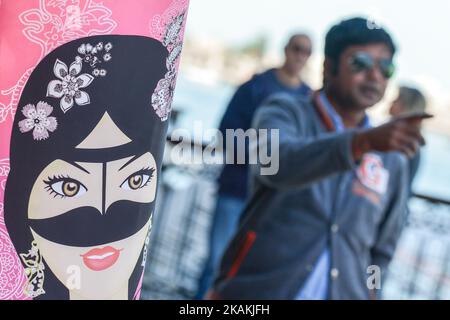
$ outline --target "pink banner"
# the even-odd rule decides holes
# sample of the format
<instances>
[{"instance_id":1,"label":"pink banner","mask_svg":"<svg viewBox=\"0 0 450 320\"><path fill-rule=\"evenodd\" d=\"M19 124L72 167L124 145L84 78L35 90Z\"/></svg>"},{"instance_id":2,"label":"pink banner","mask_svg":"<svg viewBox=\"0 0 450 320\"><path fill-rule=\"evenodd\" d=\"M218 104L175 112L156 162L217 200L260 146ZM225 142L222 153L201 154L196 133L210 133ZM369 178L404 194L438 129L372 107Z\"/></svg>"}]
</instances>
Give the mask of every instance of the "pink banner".
<instances>
[{"instance_id":1,"label":"pink banner","mask_svg":"<svg viewBox=\"0 0 450 320\"><path fill-rule=\"evenodd\" d=\"M138 299L140 290L157 185L181 50L189 0L26 0L0 0L0 299Z\"/></svg>"}]
</instances>

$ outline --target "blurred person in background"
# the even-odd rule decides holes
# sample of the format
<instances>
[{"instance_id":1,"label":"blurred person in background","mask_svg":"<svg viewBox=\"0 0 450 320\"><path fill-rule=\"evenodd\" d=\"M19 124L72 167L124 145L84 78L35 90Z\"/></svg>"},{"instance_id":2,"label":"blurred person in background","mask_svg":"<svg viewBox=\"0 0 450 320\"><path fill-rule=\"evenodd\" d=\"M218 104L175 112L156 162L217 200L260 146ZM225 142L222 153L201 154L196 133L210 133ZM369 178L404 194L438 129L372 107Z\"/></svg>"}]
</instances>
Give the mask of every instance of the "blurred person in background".
<instances>
[{"instance_id":1,"label":"blurred person in background","mask_svg":"<svg viewBox=\"0 0 450 320\"><path fill-rule=\"evenodd\" d=\"M250 128L253 115L263 100L272 94L279 92L284 92L288 94L306 96L311 93L311 88L301 79L301 72L312 53L312 42L308 35L301 33L291 35L284 49L285 61L281 67L270 69L260 74L255 75L252 79L241 85L237 90L231 100L220 123L219 129L225 137L226 129L241 129L245 131ZM197 295L198 300L202 298L213 281L213 274L228 243L237 230L238 222L247 197L248 183L248 164L236 164L236 152L234 152L235 158L232 164L225 165L218 180L218 198L212 224L209 242L209 254L203 272L199 281L199 287ZM248 160L248 142L245 153ZM225 154L227 149L225 144Z\"/></svg>"},{"instance_id":2,"label":"blurred person in background","mask_svg":"<svg viewBox=\"0 0 450 320\"><path fill-rule=\"evenodd\" d=\"M279 153L279 171L274 175L260 175L262 164L251 165L251 196L244 212L238 232L225 251L215 282L207 297L213 299L369 299L378 294L381 279L392 257L403 225L408 194L407 161L402 152L411 158L424 141L420 133L421 116L396 119L377 127L372 127L365 110L381 101L394 70L393 60L396 49L390 35L382 28L370 28L368 21L362 18L353 18L341 22L331 28L325 39L324 88L310 97L277 94L267 99L254 115L253 124L254 129L268 129L268 141L257 141L266 154ZM279 130L279 150L271 150L270 130ZM370 266L374 266L376 280L373 287L368 284Z\"/></svg>"},{"instance_id":3,"label":"blurred person in background","mask_svg":"<svg viewBox=\"0 0 450 320\"><path fill-rule=\"evenodd\" d=\"M391 106L389 112L391 116L396 117L412 113L421 113L425 112L427 104L426 99L422 93L418 89L410 87L404 86L400 86L398 97L394 101ZM409 176L410 194L413 182L419 167L421 154L419 149L414 157L409 160Z\"/></svg>"}]
</instances>

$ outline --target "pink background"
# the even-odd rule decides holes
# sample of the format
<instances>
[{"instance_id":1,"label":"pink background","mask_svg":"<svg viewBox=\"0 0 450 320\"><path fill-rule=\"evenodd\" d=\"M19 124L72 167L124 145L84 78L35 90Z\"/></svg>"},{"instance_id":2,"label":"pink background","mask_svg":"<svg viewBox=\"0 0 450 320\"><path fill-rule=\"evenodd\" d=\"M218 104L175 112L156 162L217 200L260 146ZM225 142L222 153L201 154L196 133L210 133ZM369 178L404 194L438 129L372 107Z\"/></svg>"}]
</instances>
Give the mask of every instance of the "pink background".
<instances>
[{"instance_id":1,"label":"pink background","mask_svg":"<svg viewBox=\"0 0 450 320\"><path fill-rule=\"evenodd\" d=\"M22 266L9 238L3 221L3 206L4 190L9 168L9 143L13 119L22 90L31 72L41 59L56 47L75 39L93 35L110 34L142 35L152 37L160 40L166 25L172 18L187 10L189 0L67 0L28 0L24 1L10 0L0 0L0 299L24 299L28 298L23 294L23 287L26 281Z\"/></svg>"}]
</instances>

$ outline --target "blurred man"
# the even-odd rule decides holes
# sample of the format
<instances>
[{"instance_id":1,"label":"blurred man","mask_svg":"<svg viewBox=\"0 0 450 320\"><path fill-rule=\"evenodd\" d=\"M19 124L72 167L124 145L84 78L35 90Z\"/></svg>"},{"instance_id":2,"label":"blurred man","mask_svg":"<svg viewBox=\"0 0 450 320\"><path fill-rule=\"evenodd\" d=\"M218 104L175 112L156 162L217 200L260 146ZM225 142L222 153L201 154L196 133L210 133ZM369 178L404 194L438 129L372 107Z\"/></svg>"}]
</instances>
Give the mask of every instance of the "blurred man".
<instances>
[{"instance_id":1,"label":"blurred man","mask_svg":"<svg viewBox=\"0 0 450 320\"><path fill-rule=\"evenodd\" d=\"M421 116L395 120L378 127L372 127L365 110L381 100L394 69L393 62L395 47L389 34L383 28L370 28L366 19L354 18L333 26L327 35L325 43L324 88L311 98L277 95L267 99L254 115L253 126L257 129L279 130L279 148L270 150L271 141L258 141L259 147L270 153L279 152L280 166L277 175L259 175L262 165L251 165L252 193L238 232L231 242L223 257L219 274L208 297L226 299L368 299L379 286L383 274L394 252L406 209L407 185L406 158L397 151L413 157L419 145L424 142L419 129Z\"/></svg>"},{"instance_id":2,"label":"blurred man","mask_svg":"<svg viewBox=\"0 0 450 320\"><path fill-rule=\"evenodd\" d=\"M391 116L396 117L416 112L418 113L425 112L427 103L424 96L418 89L404 86L399 88L399 92L398 96L392 104L389 112ZM410 194L411 190L412 184L418 170L420 163L420 149L414 157L410 159L409 164L409 178Z\"/></svg>"},{"instance_id":3,"label":"blurred man","mask_svg":"<svg viewBox=\"0 0 450 320\"><path fill-rule=\"evenodd\" d=\"M311 91L310 87L302 81L300 73L312 53L312 44L310 38L304 34L296 34L291 36L285 47L285 62L281 67L269 70L261 74L255 76L250 80L239 87L230 102L223 117L219 128L223 135L227 129L241 129L245 131L250 128L254 113L263 100L272 94L279 92L296 95L309 95ZM248 184L248 164L237 164L236 156L232 164L226 164L218 180L219 187L218 194L218 199L211 229L209 257L200 280L197 298L202 298L212 281L214 272L226 246L236 230L241 213L247 196ZM239 150L247 155L248 144L246 150Z\"/></svg>"}]
</instances>

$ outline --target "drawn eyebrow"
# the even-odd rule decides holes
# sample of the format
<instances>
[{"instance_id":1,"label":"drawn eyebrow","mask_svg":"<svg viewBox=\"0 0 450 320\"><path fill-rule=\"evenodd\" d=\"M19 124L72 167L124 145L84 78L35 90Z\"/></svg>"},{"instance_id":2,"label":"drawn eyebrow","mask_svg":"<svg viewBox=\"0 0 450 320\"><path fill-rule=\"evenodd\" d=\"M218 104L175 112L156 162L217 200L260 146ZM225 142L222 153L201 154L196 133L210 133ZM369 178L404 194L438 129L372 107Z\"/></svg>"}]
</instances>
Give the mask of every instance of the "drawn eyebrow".
<instances>
[{"instance_id":1,"label":"drawn eyebrow","mask_svg":"<svg viewBox=\"0 0 450 320\"><path fill-rule=\"evenodd\" d=\"M144 152L144 153L135 156L128 161L120 168L119 169L118 171L120 171L133 162L144 155L144 154L148 152Z\"/></svg>"},{"instance_id":2,"label":"drawn eyebrow","mask_svg":"<svg viewBox=\"0 0 450 320\"><path fill-rule=\"evenodd\" d=\"M90 172L86 169L77 163L73 161L68 161L68 163L69 163L75 167L87 173L88 174L90 174Z\"/></svg>"}]
</instances>

